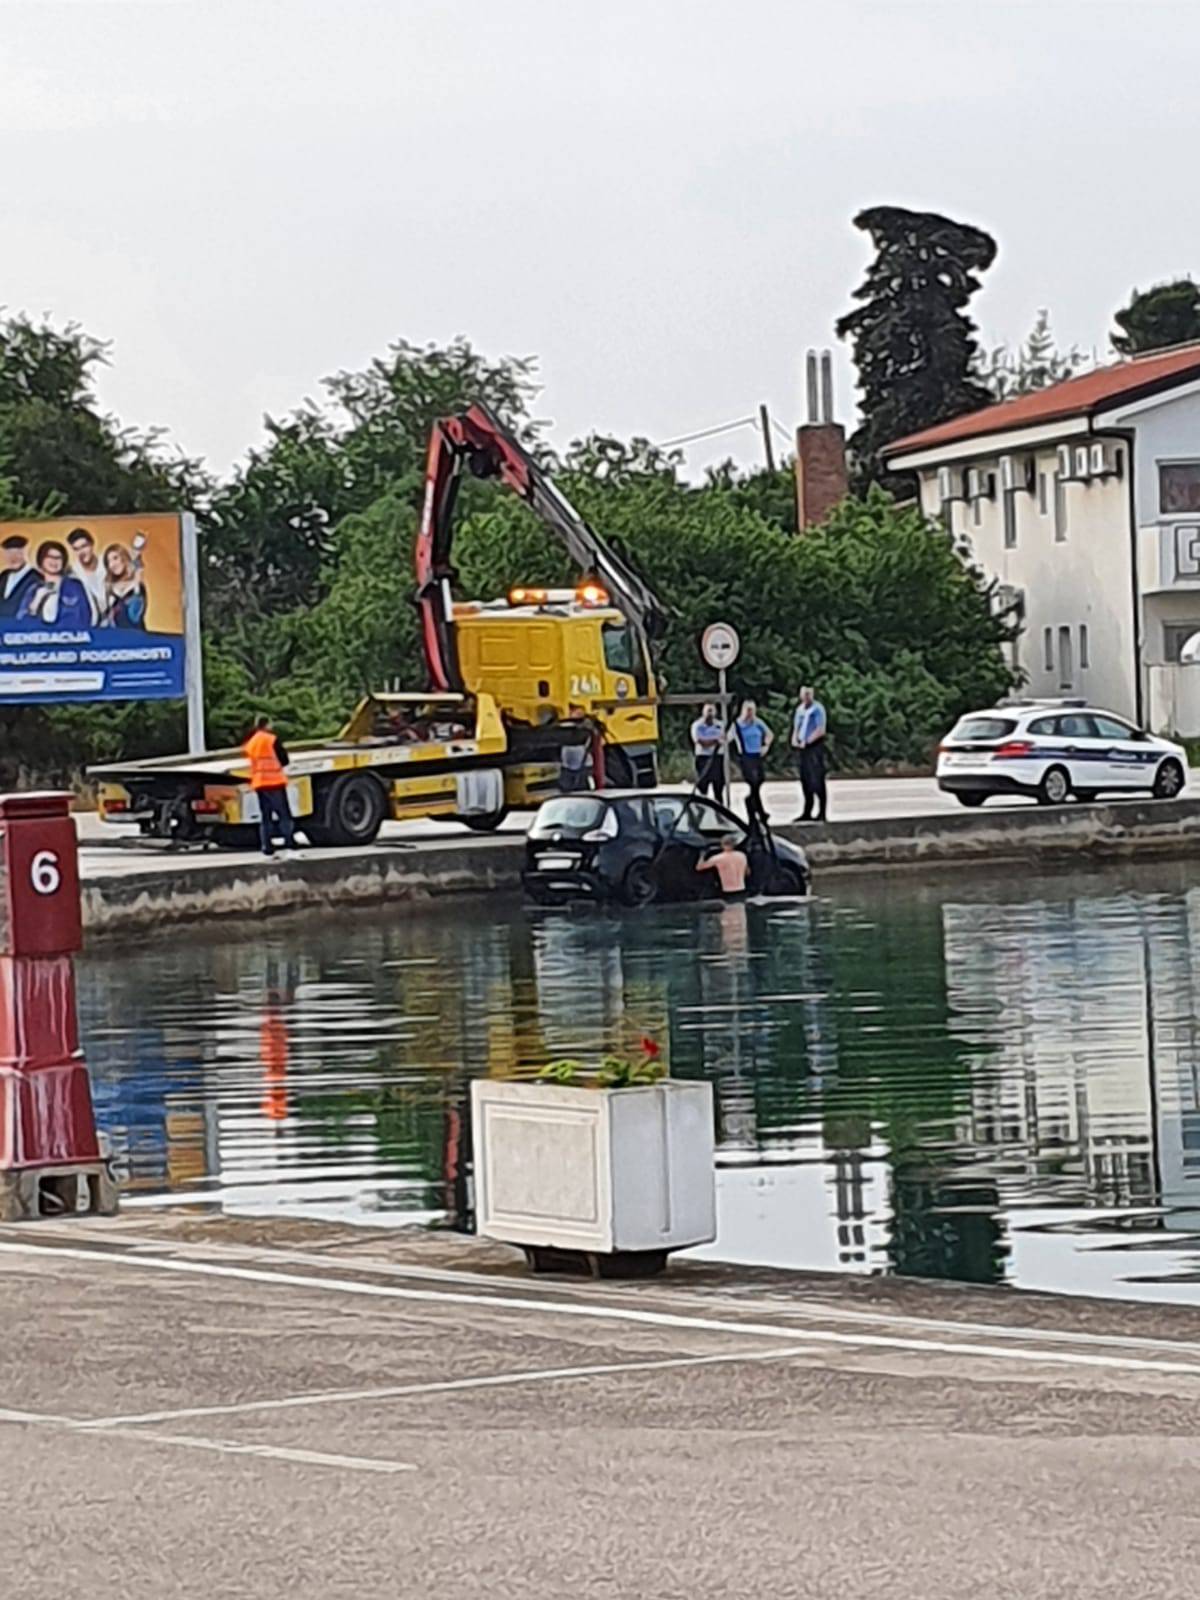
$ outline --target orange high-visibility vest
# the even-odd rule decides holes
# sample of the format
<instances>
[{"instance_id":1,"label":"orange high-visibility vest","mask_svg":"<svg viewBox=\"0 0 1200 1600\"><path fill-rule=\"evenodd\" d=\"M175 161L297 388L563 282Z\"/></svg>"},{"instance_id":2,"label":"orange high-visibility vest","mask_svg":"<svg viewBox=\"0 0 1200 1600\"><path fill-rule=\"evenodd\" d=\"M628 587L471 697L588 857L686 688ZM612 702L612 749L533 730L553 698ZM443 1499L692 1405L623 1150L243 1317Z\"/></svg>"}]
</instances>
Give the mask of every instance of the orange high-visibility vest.
<instances>
[{"instance_id":1,"label":"orange high-visibility vest","mask_svg":"<svg viewBox=\"0 0 1200 1600\"><path fill-rule=\"evenodd\" d=\"M276 754L276 737L273 732L263 729L253 734L244 745L244 753L250 765L250 783L252 790L283 788L287 785L286 773Z\"/></svg>"}]
</instances>

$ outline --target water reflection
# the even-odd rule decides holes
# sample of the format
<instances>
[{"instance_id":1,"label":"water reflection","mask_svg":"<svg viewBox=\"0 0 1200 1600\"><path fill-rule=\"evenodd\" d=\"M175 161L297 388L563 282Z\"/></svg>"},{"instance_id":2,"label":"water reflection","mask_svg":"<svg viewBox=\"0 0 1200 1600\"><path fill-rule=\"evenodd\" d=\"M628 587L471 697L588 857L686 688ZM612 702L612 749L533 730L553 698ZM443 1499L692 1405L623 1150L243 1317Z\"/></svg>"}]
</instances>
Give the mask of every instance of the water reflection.
<instances>
[{"instance_id":1,"label":"water reflection","mask_svg":"<svg viewBox=\"0 0 1200 1600\"><path fill-rule=\"evenodd\" d=\"M596 1055L646 1031L668 1040L673 1072L714 1081L719 1133L719 1241L701 1254L729 1260L1185 1299L1200 1299L1200 1055L1194 964L1200 899L1176 874L917 887L906 880L836 890L814 906L680 908L639 915L527 915L510 905L344 920L217 943L164 938L134 957L92 957L81 970L81 1009L99 1111L124 1171L127 1205L162 1203L167 1195L213 1205L390 1223L462 1220L470 1206L469 1076L530 1071L558 1054Z\"/></svg>"}]
</instances>

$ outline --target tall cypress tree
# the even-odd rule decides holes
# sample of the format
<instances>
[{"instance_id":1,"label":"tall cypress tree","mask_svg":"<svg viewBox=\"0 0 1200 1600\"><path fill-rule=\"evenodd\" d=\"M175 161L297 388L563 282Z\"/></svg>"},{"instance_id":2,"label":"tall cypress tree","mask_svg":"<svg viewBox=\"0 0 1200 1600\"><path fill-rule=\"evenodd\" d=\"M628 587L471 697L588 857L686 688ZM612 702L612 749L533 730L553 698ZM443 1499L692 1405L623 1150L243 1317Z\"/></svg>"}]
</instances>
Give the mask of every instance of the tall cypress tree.
<instances>
[{"instance_id":1,"label":"tall cypress tree","mask_svg":"<svg viewBox=\"0 0 1200 1600\"><path fill-rule=\"evenodd\" d=\"M855 216L854 225L870 235L877 252L854 298L861 304L837 322L837 335L850 341L860 383L862 423L851 439L854 487L861 492L875 481L896 492L908 491L908 481L884 471L880 451L896 438L988 404L992 397L973 373L979 356L975 325L963 310L981 284L976 274L988 268L996 256L996 242L984 231L939 215L878 206Z\"/></svg>"},{"instance_id":2,"label":"tall cypress tree","mask_svg":"<svg viewBox=\"0 0 1200 1600\"><path fill-rule=\"evenodd\" d=\"M1135 355L1200 340L1200 287L1190 277L1155 286L1145 291L1134 291L1128 305L1114 313L1114 320L1120 331L1112 333L1111 340L1114 350L1123 355Z\"/></svg>"}]
</instances>

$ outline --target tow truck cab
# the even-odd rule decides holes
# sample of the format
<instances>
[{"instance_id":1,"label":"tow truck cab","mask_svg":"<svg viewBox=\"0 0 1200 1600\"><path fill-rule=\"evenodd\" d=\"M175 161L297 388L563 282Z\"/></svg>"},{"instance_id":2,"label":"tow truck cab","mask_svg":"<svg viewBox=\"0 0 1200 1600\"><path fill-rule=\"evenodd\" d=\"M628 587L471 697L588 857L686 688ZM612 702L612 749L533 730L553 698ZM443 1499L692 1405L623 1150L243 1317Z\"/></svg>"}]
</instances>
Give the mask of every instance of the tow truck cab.
<instances>
[{"instance_id":1,"label":"tow truck cab","mask_svg":"<svg viewBox=\"0 0 1200 1600\"><path fill-rule=\"evenodd\" d=\"M642 640L623 614L609 603L603 591L584 585L578 590L514 589L505 600L455 604L454 629L463 683L470 694L487 694L504 709L508 723L543 731L582 712L604 728L606 772L610 781L623 786L646 787L656 783L655 755L658 737L657 686Z\"/></svg>"}]
</instances>

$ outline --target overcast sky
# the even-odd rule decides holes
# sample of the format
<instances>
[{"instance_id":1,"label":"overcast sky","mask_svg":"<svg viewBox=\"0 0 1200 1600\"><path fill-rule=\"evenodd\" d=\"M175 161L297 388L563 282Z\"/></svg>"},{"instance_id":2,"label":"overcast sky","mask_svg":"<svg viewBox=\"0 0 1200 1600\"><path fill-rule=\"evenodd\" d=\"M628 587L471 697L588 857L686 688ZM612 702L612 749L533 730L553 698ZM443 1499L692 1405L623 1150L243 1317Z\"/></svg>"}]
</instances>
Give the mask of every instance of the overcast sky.
<instances>
[{"instance_id":1,"label":"overcast sky","mask_svg":"<svg viewBox=\"0 0 1200 1600\"><path fill-rule=\"evenodd\" d=\"M115 346L100 397L128 423L165 425L184 447L223 469L261 435L262 414L286 412L332 370L361 365L395 338L445 342L461 332L486 354L537 355L544 387L538 409L560 444L592 428L662 440L747 414L762 400L785 425L799 420L803 350L828 343L869 253L850 219L864 205L891 203L938 210L989 228L1001 247L976 308L988 341L1020 339L1043 304L1062 342L1106 349L1111 311L1137 286L1200 268L1195 181L1200 5L1140 0L951 0L101 0L0 0L0 128L5 156L0 304L75 321ZM756 435L746 429L688 455L692 470L725 453L756 460ZM839 409L849 413L851 370L839 352Z\"/></svg>"}]
</instances>

